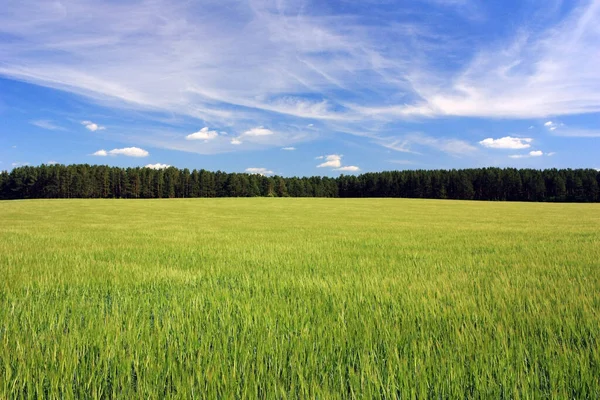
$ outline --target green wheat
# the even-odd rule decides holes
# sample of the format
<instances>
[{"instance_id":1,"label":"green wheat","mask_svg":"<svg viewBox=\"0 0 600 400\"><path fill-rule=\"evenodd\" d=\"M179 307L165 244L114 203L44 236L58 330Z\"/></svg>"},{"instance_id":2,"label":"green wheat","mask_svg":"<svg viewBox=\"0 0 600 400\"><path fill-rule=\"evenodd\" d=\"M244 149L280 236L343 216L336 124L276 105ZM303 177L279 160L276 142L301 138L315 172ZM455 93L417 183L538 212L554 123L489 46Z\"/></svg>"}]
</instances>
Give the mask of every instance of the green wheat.
<instances>
[{"instance_id":1,"label":"green wheat","mask_svg":"<svg viewBox=\"0 0 600 400\"><path fill-rule=\"evenodd\" d=\"M224 398L600 398L600 205L504 203L390 199L244 199L0 201L0 398Z\"/></svg>"}]
</instances>

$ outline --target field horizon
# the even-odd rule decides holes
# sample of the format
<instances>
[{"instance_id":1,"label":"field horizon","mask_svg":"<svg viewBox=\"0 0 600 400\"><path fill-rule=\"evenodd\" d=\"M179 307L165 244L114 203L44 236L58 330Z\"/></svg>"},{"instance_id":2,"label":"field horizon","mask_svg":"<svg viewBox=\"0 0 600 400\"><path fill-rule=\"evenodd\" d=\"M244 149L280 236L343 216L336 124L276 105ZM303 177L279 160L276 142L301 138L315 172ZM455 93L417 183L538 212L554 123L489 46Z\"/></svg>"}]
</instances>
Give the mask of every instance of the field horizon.
<instances>
[{"instance_id":1,"label":"field horizon","mask_svg":"<svg viewBox=\"0 0 600 400\"><path fill-rule=\"evenodd\" d=\"M0 201L0 398L133 398L457 398L600 398L600 204L504 202L378 198L254 198L200 199L74 199Z\"/></svg>"}]
</instances>

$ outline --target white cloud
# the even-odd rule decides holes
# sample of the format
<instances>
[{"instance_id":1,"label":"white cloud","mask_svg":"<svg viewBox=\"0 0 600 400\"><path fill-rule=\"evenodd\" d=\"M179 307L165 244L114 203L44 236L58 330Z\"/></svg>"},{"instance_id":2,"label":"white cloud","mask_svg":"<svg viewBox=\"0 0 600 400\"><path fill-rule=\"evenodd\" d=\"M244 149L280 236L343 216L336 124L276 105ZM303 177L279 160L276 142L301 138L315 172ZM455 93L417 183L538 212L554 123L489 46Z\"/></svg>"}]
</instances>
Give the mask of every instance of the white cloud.
<instances>
[{"instance_id":1,"label":"white cloud","mask_svg":"<svg viewBox=\"0 0 600 400\"><path fill-rule=\"evenodd\" d=\"M111 150L107 153L110 155L122 155L132 157L145 157L149 155L149 154L146 150L136 147L127 147L129 148L115 149Z\"/></svg>"},{"instance_id":2,"label":"white cloud","mask_svg":"<svg viewBox=\"0 0 600 400\"><path fill-rule=\"evenodd\" d=\"M129 148L114 149L107 152L106 150L99 150L92 154L94 156L100 156L104 157L109 155L113 156L122 155L132 157L145 157L149 155L147 151L137 147L127 147Z\"/></svg>"},{"instance_id":3,"label":"white cloud","mask_svg":"<svg viewBox=\"0 0 600 400\"><path fill-rule=\"evenodd\" d=\"M55 165L60 164L56 161L50 160L52 161L49 161L45 164L50 165Z\"/></svg>"},{"instance_id":4,"label":"white cloud","mask_svg":"<svg viewBox=\"0 0 600 400\"><path fill-rule=\"evenodd\" d=\"M10 165L12 165L12 167L18 167L27 166L31 164L27 162L24 163L20 162L19 162L14 162Z\"/></svg>"},{"instance_id":5,"label":"white cloud","mask_svg":"<svg viewBox=\"0 0 600 400\"><path fill-rule=\"evenodd\" d=\"M360 170L360 168L356 166L342 166L344 167L336 168L334 169L337 171L342 171L355 172Z\"/></svg>"},{"instance_id":6,"label":"white cloud","mask_svg":"<svg viewBox=\"0 0 600 400\"><path fill-rule=\"evenodd\" d=\"M245 171L246 172L250 174L269 175L275 174L274 173L274 172L265 168L251 167L250 168L246 168Z\"/></svg>"},{"instance_id":7,"label":"white cloud","mask_svg":"<svg viewBox=\"0 0 600 400\"><path fill-rule=\"evenodd\" d=\"M544 154L542 151L538 150L534 151L530 151L528 154L522 155L524 154L518 155L511 155L508 157L515 159L523 158L538 157L543 156Z\"/></svg>"},{"instance_id":8,"label":"white cloud","mask_svg":"<svg viewBox=\"0 0 600 400\"><path fill-rule=\"evenodd\" d=\"M297 149L294 147L283 147L282 150L289 151L293 151Z\"/></svg>"},{"instance_id":9,"label":"white cloud","mask_svg":"<svg viewBox=\"0 0 600 400\"><path fill-rule=\"evenodd\" d=\"M550 152L545 154L547 155L545 156L553 156L557 153L555 152Z\"/></svg>"},{"instance_id":10,"label":"white cloud","mask_svg":"<svg viewBox=\"0 0 600 400\"><path fill-rule=\"evenodd\" d=\"M186 136L186 140L211 140L217 138L219 134L217 131L212 131L207 127L205 127L201 129L201 130Z\"/></svg>"},{"instance_id":11,"label":"white cloud","mask_svg":"<svg viewBox=\"0 0 600 400\"><path fill-rule=\"evenodd\" d=\"M253 128L244 132L243 135L246 136L265 136L272 135L275 133L274 132L268 129L261 126L258 127L254 128Z\"/></svg>"},{"instance_id":12,"label":"white cloud","mask_svg":"<svg viewBox=\"0 0 600 400\"><path fill-rule=\"evenodd\" d=\"M157 163L155 164L149 164L145 165L145 169L146 168L157 170L164 169L171 167L171 165Z\"/></svg>"},{"instance_id":13,"label":"white cloud","mask_svg":"<svg viewBox=\"0 0 600 400\"><path fill-rule=\"evenodd\" d=\"M242 143L242 141L237 138L232 138L234 139L231 139L230 143L233 145L241 145Z\"/></svg>"},{"instance_id":14,"label":"white cloud","mask_svg":"<svg viewBox=\"0 0 600 400\"><path fill-rule=\"evenodd\" d=\"M523 149L531 147L530 143L534 140L530 138L519 138L507 136L498 139L486 138L478 143L483 146L488 148L503 149Z\"/></svg>"},{"instance_id":15,"label":"white cloud","mask_svg":"<svg viewBox=\"0 0 600 400\"><path fill-rule=\"evenodd\" d=\"M326 161L316 166L319 168L327 167L332 168L340 168L341 166L341 160L342 156L341 155L331 154L333 155L322 156Z\"/></svg>"},{"instance_id":16,"label":"white cloud","mask_svg":"<svg viewBox=\"0 0 600 400\"><path fill-rule=\"evenodd\" d=\"M555 131L558 127L564 125L562 124L556 123L552 121L548 121L543 125L551 131Z\"/></svg>"},{"instance_id":17,"label":"white cloud","mask_svg":"<svg viewBox=\"0 0 600 400\"><path fill-rule=\"evenodd\" d=\"M100 130L105 130L106 128L95 123L91 121L83 121L80 123L86 127L86 129L87 129L93 132Z\"/></svg>"},{"instance_id":18,"label":"white cloud","mask_svg":"<svg viewBox=\"0 0 600 400\"><path fill-rule=\"evenodd\" d=\"M65 129L61 127L56 125L51 121L47 120L38 120L29 122L33 125L43 129L52 130L63 130Z\"/></svg>"}]
</instances>

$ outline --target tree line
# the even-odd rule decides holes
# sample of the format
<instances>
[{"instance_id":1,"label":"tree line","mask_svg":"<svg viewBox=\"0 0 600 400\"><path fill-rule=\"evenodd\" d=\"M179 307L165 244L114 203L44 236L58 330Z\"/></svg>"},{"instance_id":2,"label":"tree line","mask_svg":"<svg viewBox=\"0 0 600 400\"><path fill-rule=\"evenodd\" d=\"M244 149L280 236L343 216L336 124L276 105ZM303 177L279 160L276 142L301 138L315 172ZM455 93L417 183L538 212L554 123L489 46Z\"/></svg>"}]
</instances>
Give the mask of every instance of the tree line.
<instances>
[{"instance_id":1,"label":"tree line","mask_svg":"<svg viewBox=\"0 0 600 400\"><path fill-rule=\"evenodd\" d=\"M170 168L158 170L147 168L124 168L99 165L78 164L74 165L56 165L24 166L0 173L0 199L67 198L180 198L203 197L254 197L258 196L287 197L386 197L510 201L585 202L600 202L600 172L593 169L546 169L482 168L453 170L411 170L368 173L357 175L342 175L336 178L326 177L296 177L266 176L243 173L212 172L203 169L197 170Z\"/></svg>"}]
</instances>

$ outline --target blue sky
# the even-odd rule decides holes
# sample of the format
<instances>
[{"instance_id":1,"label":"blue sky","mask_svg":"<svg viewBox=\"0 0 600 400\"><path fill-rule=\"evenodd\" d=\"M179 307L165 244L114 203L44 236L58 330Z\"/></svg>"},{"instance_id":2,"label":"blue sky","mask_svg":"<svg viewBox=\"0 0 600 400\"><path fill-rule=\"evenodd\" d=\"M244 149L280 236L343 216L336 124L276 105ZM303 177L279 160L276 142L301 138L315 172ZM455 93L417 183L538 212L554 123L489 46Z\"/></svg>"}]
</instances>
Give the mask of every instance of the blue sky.
<instances>
[{"instance_id":1,"label":"blue sky","mask_svg":"<svg viewBox=\"0 0 600 400\"><path fill-rule=\"evenodd\" d=\"M546 168L600 168L600 0L453 0L275 1L65 0L57 1L3 0L0 10L0 170L52 162L188 168L285 175L336 175L397 169L463 168L488 166Z\"/></svg>"}]
</instances>

